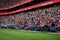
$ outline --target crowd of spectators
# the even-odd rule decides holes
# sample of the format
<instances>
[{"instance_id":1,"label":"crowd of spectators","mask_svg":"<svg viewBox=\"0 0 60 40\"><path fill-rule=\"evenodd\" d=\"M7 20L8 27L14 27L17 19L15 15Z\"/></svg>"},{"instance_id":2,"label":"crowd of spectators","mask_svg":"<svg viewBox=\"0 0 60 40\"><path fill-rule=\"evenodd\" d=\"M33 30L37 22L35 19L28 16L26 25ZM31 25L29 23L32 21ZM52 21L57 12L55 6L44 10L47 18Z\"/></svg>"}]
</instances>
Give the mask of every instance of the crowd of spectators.
<instances>
[{"instance_id":1,"label":"crowd of spectators","mask_svg":"<svg viewBox=\"0 0 60 40\"><path fill-rule=\"evenodd\" d=\"M0 8L6 8L14 5L18 3L20 3L25 1L27 0L0 0Z\"/></svg>"},{"instance_id":2,"label":"crowd of spectators","mask_svg":"<svg viewBox=\"0 0 60 40\"><path fill-rule=\"evenodd\" d=\"M12 15L4 16L0 16L0 24L5 24L3 25L11 24L15 24L17 28L18 27L20 29L28 30L37 31L52 31L50 32L60 31L60 6L55 6L53 7L52 7L41 9L36 10L27 12L23 12Z\"/></svg>"}]
</instances>

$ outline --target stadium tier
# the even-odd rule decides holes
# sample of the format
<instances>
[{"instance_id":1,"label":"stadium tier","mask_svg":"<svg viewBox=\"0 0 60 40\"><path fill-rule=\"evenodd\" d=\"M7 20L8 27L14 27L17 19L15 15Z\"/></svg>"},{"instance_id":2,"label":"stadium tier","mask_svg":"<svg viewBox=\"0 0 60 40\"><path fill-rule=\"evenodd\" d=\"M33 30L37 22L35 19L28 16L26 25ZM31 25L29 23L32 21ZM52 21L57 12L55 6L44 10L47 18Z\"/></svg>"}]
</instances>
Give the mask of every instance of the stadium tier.
<instances>
[{"instance_id":1,"label":"stadium tier","mask_svg":"<svg viewBox=\"0 0 60 40\"><path fill-rule=\"evenodd\" d=\"M0 10L5 10L13 8L18 6L21 5L25 4L34 0L1 0L0 3L1 7L0 5Z\"/></svg>"},{"instance_id":2,"label":"stadium tier","mask_svg":"<svg viewBox=\"0 0 60 40\"><path fill-rule=\"evenodd\" d=\"M40 2L36 1L38 2L34 1L33 1L29 3L16 7L12 8L13 9L4 10L0 10L0 15L4 15L13 14L17 12L22 12L22 11L34 9L40 7L48 5L55 4L60 2L60 0L55 1L57 0L53 0L49 1L51 0L47 1L45 0L45 3L44 1ZM5 12L5 13L4 14L4 12Z\"/></svg>"},{"instance_id":3,"label":"stadium tier","mask_svg":"<svg viewBox=\"0 0 60 40\"><path fill-rule=\"evenodd\" d=\"M38 0L35 0L31 1L25 4L17 6L16 8L16 6L9 9L4 10L0 10L0 28L4 28L11 29L9 28L16 29L21 29L25 30L38 31L44 31L45 32L46 31L51 32L55 32L60 31L60 3L59 5L60 1L60 0L47 0L49 1L46 0L42 1L40 0L36 1ZM21 0L20 0L16 0L16 1L15 3L14 1L14 0L12 0L8 1L10 0L8 0L7 5L10 5L8 6L7 8L10 6L12 6L13 4L11 5L9 3L10 1L13 2L14 2L15 5L16 4L20 1L21 3ZM6 7L6 5L4 4L3 3L6 1L1 0L0 2L2 1L3 1L2 4L0 3L2 5L3 5L3 7L1 6L0 5L0 9L2 7L3 8ZM23 1L25 0L22 0Z\"/></svg>"}]
</instances>

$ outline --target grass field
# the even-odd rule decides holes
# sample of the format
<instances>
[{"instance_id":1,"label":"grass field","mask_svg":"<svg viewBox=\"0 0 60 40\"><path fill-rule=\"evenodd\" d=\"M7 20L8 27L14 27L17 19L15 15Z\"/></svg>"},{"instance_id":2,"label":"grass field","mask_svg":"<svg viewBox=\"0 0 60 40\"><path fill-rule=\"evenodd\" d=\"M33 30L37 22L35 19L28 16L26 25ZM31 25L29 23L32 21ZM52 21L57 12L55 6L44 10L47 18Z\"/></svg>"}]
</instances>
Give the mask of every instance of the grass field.
<instances>
[{"instance_id":1,"label":"grass field","mask_svg":"<svg viewBox=\"0 0 60 40\"><path fill-rule=\"evenodd\" d=\"M0 40L60 40L60 35L58 34L53 34L45 32L36 32L26 31L18 30L14 30L4 29L0 29Z\"/></svg>"}]
</instances>

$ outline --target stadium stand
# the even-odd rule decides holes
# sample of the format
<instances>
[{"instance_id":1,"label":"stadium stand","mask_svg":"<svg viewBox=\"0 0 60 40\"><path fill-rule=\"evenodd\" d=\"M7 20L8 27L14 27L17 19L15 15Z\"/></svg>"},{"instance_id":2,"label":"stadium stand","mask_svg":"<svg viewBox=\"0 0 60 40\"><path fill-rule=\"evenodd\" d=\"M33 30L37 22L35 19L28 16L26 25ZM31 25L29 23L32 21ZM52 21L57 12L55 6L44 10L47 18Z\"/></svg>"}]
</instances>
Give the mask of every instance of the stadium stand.
<instances>
[{"instance_id":1,"label":"stadium stand","mask_svg":"<svg viewBox=\"0 0 60 40\"><path fill-rule=\"evenodd\" d=\"M10 6L12 6L20 2L26 1L24 0L0 0L0 8L6 8Z\"/></svg>"},{"instance_id":2,"label":"stadium stand","mask_svg":"<svg viewBox=\"0 0 60 40\"><path fill-rule=\"evenodd\" d=\"M14 15L0 16L1 17L0 20L1 21L0 24L2 25L3 23L4 25L8 25L7 27L9 27L11 25L12 27L15 27L16 29L25 29L25 30L32 30L32 31L51 31L52 32L52 31L54 32L57 31L57 30L60 31L60 23L59 20L60 20L60 6L49 7L50 8L38 9L38 10L34 10L35 11L21 12L21 13L13 14ZM10 24L10 25L7 24ZM13 26L12 25L13 25ZM17 28L16 28L17 27Z\"/></svg>"},{"instance_id":3,"label":"stadium stand","mask_svg":"<svg viewBox=\"0 0 60 40\"><path fill-rule=\"evenodd\" d=\"M49 31L49 32L56 32L56 31L60 31L60 5L54 5L51 7L51 4L50 7L45 6L45 8L42 8L41 6L46 5L44 4L42 5L42 3L40 4L39 5L38 4L35 5L35 4L34 5L33 4L32 5L30 4L30 5L24 6L24 8L23 9L19 9L20 6L19 7L13 8L12 9L9 9L9 11L5 10L3 11L3 10L0 10L0 14L1 16L0 16L0 28L7 28L8 29L12 28L12 29L23 29L23 30L31 30L31 31L44 31L44 32ZM3 8L4 6L6 7L6 5L5 4L3 4L5 1L2 2L2 4L0 3L2 5L3 4ZM9 2L11 1L13 3L14 0L12 0L12 1L11 0L10 1L8 0L7 5L8 5ZM14 4L20 1L16 0L16 2ZM51 1L49 1L49 5L51 3ZM57 3L53 1L52 3ZM11 15L6 15L10 13ZM9 6L13 6L9 4ZM32 9L32 10L29 10L29 9ZM5 11L8 13L5 13ZM37 7L36 5L38 5ZM36 8L35 10L34 8ZM4 14L6 14L5 16ZM35 0L36 3L36 0ZM14 9L12 10L12 9ZM28 10L26 11L26 10ZM1 13L1 12L3 12ZM3 14L1 15L1 14ZM39 0L38 0L39 1ZM57 2L58 2L58 1ZM33 2L32 2L33 3ZM44 3L45 3L45 2ZM2 7L2 6L1 6ZM8 7L8 6L7 6ZM40 8L39 8L40 7ZM3 16L2 16L3 15Z\"/></svg>"},{"instance_id":4,"label":"stadium stand","mask_svg":"<svg viewBox=\"0 0 60 40\"><path fill-rule=\"evenodd\" d=\"M0 6L0 10L7 10L7 9L10 9L30 2L34 0L22 0L22 1L20 0L21 1L17 0L16 2L14 2L15 0L14 1L11 1L11 0L6 2L3 0L0 3L2 5ZM18 2L19 1L19 2ZM3 2L4 2L4 3ZM5 5L5 6L4 6Z\"/></svg>"}]
</instances>

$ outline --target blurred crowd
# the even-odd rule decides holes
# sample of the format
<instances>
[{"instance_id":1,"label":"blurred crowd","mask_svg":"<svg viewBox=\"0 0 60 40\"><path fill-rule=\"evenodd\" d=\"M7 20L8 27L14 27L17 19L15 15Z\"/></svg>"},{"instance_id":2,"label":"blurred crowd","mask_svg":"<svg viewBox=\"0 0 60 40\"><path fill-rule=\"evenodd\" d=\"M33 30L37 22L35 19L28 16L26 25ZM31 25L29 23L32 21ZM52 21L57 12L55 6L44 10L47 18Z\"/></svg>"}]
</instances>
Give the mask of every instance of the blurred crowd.
<instances>
[{"instance_id":1,"label":"blurred crowd","mask_svg":"<svg viewBox=\"0 0 60 40\"><path fill-rule=\"evenodd\" d=\"M15 27L19 29L29 30L36 31L52 31L50 32L60 31L60 6L55 6L53 7L52 7L41 9L36 10L27 12L23 12L12 15L4 16L0 16L0 24L3 25L1 24L6 25L12 24L10 25L14 24L13 25L15 24Z\"/></svg>"},{"instance_id":2,"label":"blurred crowd","mask_svg":"<svg viewBox=\"0 0 60 40\"><path fill-rule=\"evenodd\" d=\"M24 2L26 0L0 0L0 8L6 8L14 5L18 3Z\"/></svg>"}]
</instances>

